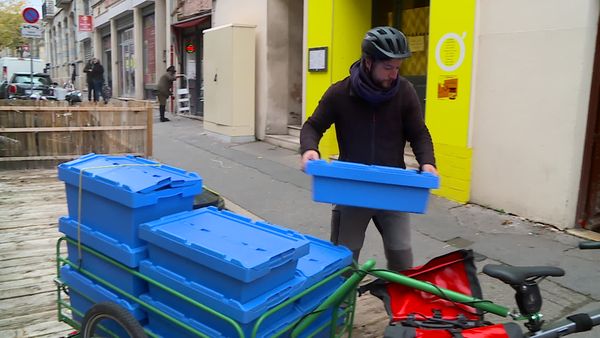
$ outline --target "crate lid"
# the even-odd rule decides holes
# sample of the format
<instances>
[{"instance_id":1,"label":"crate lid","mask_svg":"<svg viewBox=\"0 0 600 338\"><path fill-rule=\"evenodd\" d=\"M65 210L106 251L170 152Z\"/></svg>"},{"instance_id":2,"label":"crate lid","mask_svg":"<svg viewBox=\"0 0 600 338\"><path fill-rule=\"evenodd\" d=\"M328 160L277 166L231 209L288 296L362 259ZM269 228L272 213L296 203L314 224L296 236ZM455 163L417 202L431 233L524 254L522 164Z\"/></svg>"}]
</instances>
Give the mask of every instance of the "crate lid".
<instances>
[{"instance_id":1,"label":"crate lid","mask_svg":"<svg viewBox=\"0 0 600 338\"><path fill-rule=\"evenodd\" d=\"M432 189L439 188L439 177L430 173L422 172L414 170L383 166L370 165L341 161L336 161L328 162L324 160L314 160L308 162L306 166L306 173L310 175L358 181L389 184L425 188Z\"/></svg>"},{"instance_id":2,"label":"crate lid","mask_svg":"<svg viewBox=\"0 0 600 338\"><path fill-rule=\"evenodd\" d=\"M273 269L307 254L309 250L309 241L302 235L294 231L263 222L252 222L249 218L227 211L220 211L213 206L163 217L158 220L140 225L139 232L140 238L163 249L184 257L197 263L219 271L229 276L245 282L250 282L269 273Z\"/></svg>"},{"instance_id":3,"label":"crate lid","mask_svg":"<svg viewBox=\"0 0 600 338\"><path fill-rule=\"evenodd\" d=\"M116 156L95 154L91 153L74 160L59 165L59 173L72 176L73 174L79 176L83 170L83 175L87 177L92 177L117 186L124 190L135 193L150 193L168 187L184 187L196 184L200 179L199 175L173 167L161 164L158 162L130 155Z\"/></svg>"},{"instance_id":4,"label":"crate lid","mask_svg":"<svg viewBox=\"0 0 600 338\"><path fill-rule=\"evenodd\" d=\"M58 178L66 183L101 196L132 208L136 208L156 204L162 198L167 198L175 196L186 197L197 195L202 191L202 179L198 174L170 166L154 161L130 155L123 155L119 156L95 154L91 153L69 162L63 163L58 166Z\"/></svg>"}]
</instances>

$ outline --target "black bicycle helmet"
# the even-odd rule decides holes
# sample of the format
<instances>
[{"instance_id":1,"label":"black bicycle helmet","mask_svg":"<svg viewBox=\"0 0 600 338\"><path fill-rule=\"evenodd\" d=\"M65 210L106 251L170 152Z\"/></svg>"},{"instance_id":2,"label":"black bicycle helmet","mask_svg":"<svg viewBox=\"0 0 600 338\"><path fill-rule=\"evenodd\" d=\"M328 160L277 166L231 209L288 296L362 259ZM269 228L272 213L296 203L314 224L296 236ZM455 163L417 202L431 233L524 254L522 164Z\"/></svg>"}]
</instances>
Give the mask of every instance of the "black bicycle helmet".
<instances>
[{"instance_id":1,"label":"black bicycle helmet","mask_svg":"<svg viewBox=\"0 0 600 338\"><path fill-rule=\"evenodd\" d=\"M408 58L411 54L405 35L395 28L387 26L382 26L373 28L366 33L361 46L363 53L376 59L401 59Z\"/></svg>"}]
</instances>

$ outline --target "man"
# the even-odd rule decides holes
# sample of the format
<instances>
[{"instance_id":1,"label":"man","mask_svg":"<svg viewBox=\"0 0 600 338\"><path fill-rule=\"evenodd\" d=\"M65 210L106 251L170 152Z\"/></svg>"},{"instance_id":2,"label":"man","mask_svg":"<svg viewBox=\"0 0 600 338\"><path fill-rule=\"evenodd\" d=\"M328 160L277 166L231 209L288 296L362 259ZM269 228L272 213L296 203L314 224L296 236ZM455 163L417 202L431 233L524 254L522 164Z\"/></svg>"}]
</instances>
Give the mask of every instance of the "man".
<instances>
[{"instance_id":1,"label":"man","mask_svg":"<svg viewBox=\"0 0 600 338\"><path fill-rule=\"evenodd\" d=\"M86 73L86 82L88 89L88 101L92 101L93 89L93 82L92 82L90 73L92 69L93 63L93 59L90 59L86 64L83 70L84 73Z\"/></svg>"},{"instance_id":2,"label":"man","mask_svg":"<svg viewBox=\"0 0 600 338\"><path fill-rule=\"evenodd\" d=\"M88 74L92 85L93 94L93 98L94 102L98 102L100 97L101 93L102 86L104 82L104 69L97 58L92 58L92 64Z\"/></svg>"},{"instance_id":3,"label":"man","mask_svg":"<svg viewBox=\"0 0 600 338\"><path fill-rule=\"evenodd\" d=\"M168 97L172 96L172 85L176 78L175 75L176 71L174 66L169 66L166 73L160 77L157 87L157 95L159 103L160 122L167 122L171 120L165 117L166 102Z\"/></svg>"},{"instance_id":4,"label":"man","mask_svg":"<svg viewBox=\"0 0 600 338\"><path fill-rule=\"evenodd\" d=\"M431 136L424 122L418 97L414 88L406 79L398 75L402 60L411 55L404 34L392 27L377 27L368 31L362 43L362 57L350 67L350 76L332 85L322 97L314 113L302 126L300 138L303 170L308 161L319 159L318 145L323 133L334 123L336 127L336 134L340 152L338 160L358 163L405 168L404 149L407 140L411 146L422 171L437 174ZM413 261L408 214L399 212L338 205L334 205L332 212L331 231L331 242L346 246L353 251L354 260L358 261L368 224L372 218L382 237L389 270L400 271L413 266Z\"/></svg>"}]
</instances>

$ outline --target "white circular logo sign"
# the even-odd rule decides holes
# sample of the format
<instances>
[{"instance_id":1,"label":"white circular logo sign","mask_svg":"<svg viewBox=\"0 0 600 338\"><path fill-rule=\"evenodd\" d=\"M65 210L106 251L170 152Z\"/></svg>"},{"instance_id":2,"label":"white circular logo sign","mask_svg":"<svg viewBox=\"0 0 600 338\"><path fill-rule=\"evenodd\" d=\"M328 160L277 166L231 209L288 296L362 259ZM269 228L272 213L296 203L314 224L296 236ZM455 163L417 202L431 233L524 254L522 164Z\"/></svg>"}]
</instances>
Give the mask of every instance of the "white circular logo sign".
<instances>
[{"instance_id":1,"label":"white circular logo sign","mask_svg":"<svg viewBox=\"0 0 600 338\"><path fill-rule=\"evenodd\" d=\"M449 72L456 70L462 65L465 55L465 47L464 40L466 33L461 36L456 33L447 33L441 37L437 44L435 54L437 65L443 70Z\"/></svg>"}]
</instances>

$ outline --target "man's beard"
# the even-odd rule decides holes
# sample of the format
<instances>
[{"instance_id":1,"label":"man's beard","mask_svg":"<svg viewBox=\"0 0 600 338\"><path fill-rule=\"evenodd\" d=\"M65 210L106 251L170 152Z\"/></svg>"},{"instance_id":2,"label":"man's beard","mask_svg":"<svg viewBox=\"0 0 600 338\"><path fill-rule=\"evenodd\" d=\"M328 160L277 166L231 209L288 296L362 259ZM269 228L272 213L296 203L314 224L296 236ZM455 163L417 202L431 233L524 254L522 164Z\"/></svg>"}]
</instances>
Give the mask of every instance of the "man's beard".
<instances>
[{"instance_id":1,"label":"man's beard","mask_svg":"<svg viewBox=\"0 0 600 338\"><path fill-rule=\"evenodd\" d=\"M369 70L369 76L371 80L372 83L379 88L385 90L387 90L391 88L393 81L378 80L375 78L373 70L374 68L372 65Z\"/></svg>"}]
</instances>

